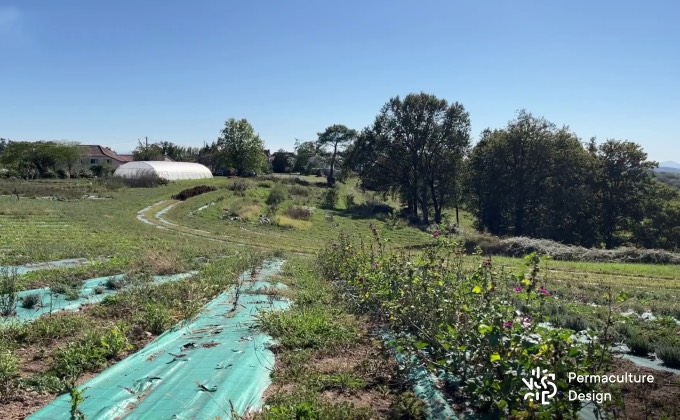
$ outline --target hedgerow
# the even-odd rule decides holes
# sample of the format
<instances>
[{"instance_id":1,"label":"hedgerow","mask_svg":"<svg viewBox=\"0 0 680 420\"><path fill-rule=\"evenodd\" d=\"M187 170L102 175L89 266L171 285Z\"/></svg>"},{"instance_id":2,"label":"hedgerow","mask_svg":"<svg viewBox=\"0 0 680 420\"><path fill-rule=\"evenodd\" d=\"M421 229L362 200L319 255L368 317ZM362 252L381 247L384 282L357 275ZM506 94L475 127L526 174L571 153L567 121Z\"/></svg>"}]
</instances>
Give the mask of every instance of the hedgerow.
<instances>
[{"instance_id":1,"label":"hedgerow","mask_svg":"<svg viewBox=\"0 0 680 420\"><path fill-rule=\"evenodd\" d=\"M204 185L198 185L200 186L195 186L191 188L186 189L172 196L172 199L184 201L190 198L209 192L216 191L216 187Z\"/></svg>"},{"instance_id":2,"label":"hedgerow","mask_svg":"<svg viewBox=\"0 0 680 420\"><path fill-rule=\"evenodd\" d=\"M591 332L576 333L572 330L550 327L544 306L553 299L544 280L539 277L540 258L534 253L526 257L527 269L525 273L513 274L498 272L490 259L482 260L476 270L468 271L463 266L464 247L437 235L436 243L415 257L388 248L373 229L375 240L370 244L358 244L345 235L328 245L319 255L319 267L325 277L335 282L345 292L347 301L355 303L358 310L369 313L388 326L399 350L428 367L446 383L450 398L458 401L480 413L488 413L491 418L530 418L559 415L563 418L577 418L582 405L577 401L568 401L568 390L586 393L598 391L600 384L567 383L567 372L594 374L604 371L611 359L608 347L599 337L609 337L610 322L598 336ZM528 390L522 379L529 379L536 368L555 374L558 392L549 406L523 399Z\"/></svg>"}]
</instances>

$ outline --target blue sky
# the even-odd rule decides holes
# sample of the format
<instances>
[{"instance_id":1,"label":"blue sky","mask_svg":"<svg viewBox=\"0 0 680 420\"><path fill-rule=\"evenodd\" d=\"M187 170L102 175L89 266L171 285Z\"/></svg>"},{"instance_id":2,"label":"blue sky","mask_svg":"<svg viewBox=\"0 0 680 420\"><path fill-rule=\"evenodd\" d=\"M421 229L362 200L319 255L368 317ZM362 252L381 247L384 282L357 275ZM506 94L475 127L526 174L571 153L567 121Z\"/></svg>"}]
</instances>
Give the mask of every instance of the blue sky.
<instances>
[{"instance_id":1,"label":"blue sky","mask_svg":"<svg viewBox=\"0 0 680 420\"><path fill-rule=\"evenodd\" d=\"M188 146L214 140L228 117L247 118L264 139L267 149L291 148L295 138L312 139L327 126L338 122L359 129L371 123L381 106L392 96L424 91L463 104L470 113L475 141L483 128L504 126L521 107L571 128L585 140L591 137L629 139L642 144L654 160L680 160L680 3L673 1L427 1L216 1L101 1L0 0L0 136L18 140L61 139L108 145L120 152L131 151L138 138L173 141Z\"/></svg>"}]
</instances>

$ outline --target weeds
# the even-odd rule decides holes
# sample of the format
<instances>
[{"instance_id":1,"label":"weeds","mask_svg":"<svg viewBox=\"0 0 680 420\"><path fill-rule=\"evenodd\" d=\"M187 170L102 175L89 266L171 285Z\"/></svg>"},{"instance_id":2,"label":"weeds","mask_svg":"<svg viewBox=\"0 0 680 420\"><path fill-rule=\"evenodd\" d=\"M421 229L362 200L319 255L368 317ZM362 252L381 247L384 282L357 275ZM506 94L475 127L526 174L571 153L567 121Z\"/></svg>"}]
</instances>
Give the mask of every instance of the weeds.
<instances>
[{"instance_id":1,"label":"weeds","mask_svg":"<svg viewBox=\"0 0 680 420\"><path fill-rule=\"evenodd\" d=\"M291 349L317 348L332 349L349 343L356 339L357 335L356 327L343 321L337 314L333 315L326 310L318 307L306 308L296 306L290 311L265 313L260 319L261 327L278 339L280 347Z\"/></svg>"},{"instance_id":2,"label":"weeds","mask_svg":"<svg viewBox=\"0 0 680 420\"><path fill-rule=\"evenodd\" d=\"M657 357L663 361L666 366L673 368L680 369L680 348L678 348L677 344L669 342L663 342L656 345L656 353Z\"/></svg>"},{"instance_id":3,"label":"weeds","mask_svg":"<svg viewBox=\"0 0 680 420\"><path fill-rule=\"evenodd\" d=\"M18 277L16 269L2 268L0 271L0 315L6 317L14 315L16 311L18 285Z\"/></svg>"},{"instance_id":4,"label":"weeds","mask_svg":"<svg viewBox=\"0 0 680 420\"><path fill-rule=\"evenodd\" d=\"M173 321L169 310L163 305L156 303L149 303L144 307L144 311L142 316L141 323L145 331L148 331L154 334L158 335L164 332L168 328L169 328Z\"/></svg>"},{"instance_id":5,"label":"weeds","mask_svg":"<svg viewBox=\"0 0 680 420\"><path fill-rule=\"evenodd\" d=\"M285 210L285 215L293 219L309 221L312 218L313 212L310 208L298 206L292 206Z\"/></svg>"},{"instance_id":6,"label":"weeds","mask_svg":"<svg viewBox=\"0 0 680 420\"><path fill-rule=\"evenodd\" d=\"M19 374L19 361L17 357L13 355L10 350L2 350L0 353L0 402L6 402L11 398L17 386L20 375Z\"/></svg>"}]
</instances>

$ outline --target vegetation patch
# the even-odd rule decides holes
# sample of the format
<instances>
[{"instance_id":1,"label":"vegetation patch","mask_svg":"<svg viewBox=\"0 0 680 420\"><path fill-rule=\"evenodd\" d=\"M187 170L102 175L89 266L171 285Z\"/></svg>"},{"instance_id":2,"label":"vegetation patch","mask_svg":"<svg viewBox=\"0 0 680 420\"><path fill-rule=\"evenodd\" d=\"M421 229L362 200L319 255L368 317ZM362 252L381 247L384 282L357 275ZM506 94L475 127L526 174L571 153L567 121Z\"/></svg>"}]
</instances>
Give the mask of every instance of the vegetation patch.
<instances>
[{"instance_id":1,"label":"vegetation patch","mask_svg":"<svg viewBox=\"0 0 680 420\"><path fill-rule=\"evenodd\" d=\"M283 228L287 228L303 230L308 230L312 226L312 222L303 220L299 220L295 219L285 216L276 216L275 221L276 225Z\"/></svg>"},{"instance_id":2,"label":"vegetation patch","mask_svg":"<svg viewBox=\"0 0 680 420\"><path fill-rule=\"evenodd\" d=\"M172 196L172 199L183 201L196 196L218 190L213 186L203 185L199 185L184 190Z\"/></svg>"}]
</instances>

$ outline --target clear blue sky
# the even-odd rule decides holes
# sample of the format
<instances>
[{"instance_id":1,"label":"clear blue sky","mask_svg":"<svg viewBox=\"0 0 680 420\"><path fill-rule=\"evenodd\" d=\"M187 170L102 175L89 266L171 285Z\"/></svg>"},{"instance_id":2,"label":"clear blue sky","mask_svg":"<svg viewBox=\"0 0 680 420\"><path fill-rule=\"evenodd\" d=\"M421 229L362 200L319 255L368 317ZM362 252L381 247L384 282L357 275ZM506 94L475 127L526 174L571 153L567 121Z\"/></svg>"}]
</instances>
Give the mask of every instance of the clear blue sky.
<instances>
[{"instance_id":1,"label":"clear blue sky","mask_svg":"<svg viewBox=\"0 0 680 420\"><path fill-rule=\"evenodd\" d=\"M463 103L471 115L475 142L482 128L504 126L521 107L571 128L585 140L591 137L629 139L641 143L654 160L680 160L680 3L673 1L561 1L557 0L413 1L387 0L371 1L182 1L0 0L0 136L18 140L67 139L84 143L109 145L121 153L133 149L138 138L173 141L188 146L214 140L228 117L247 118L264 139L267 149L291 148L295 138L312 139L329 124L340 123L359 129L371 123L381 106L392 96L422 91Z\"/></svg>"}]
</instances>

